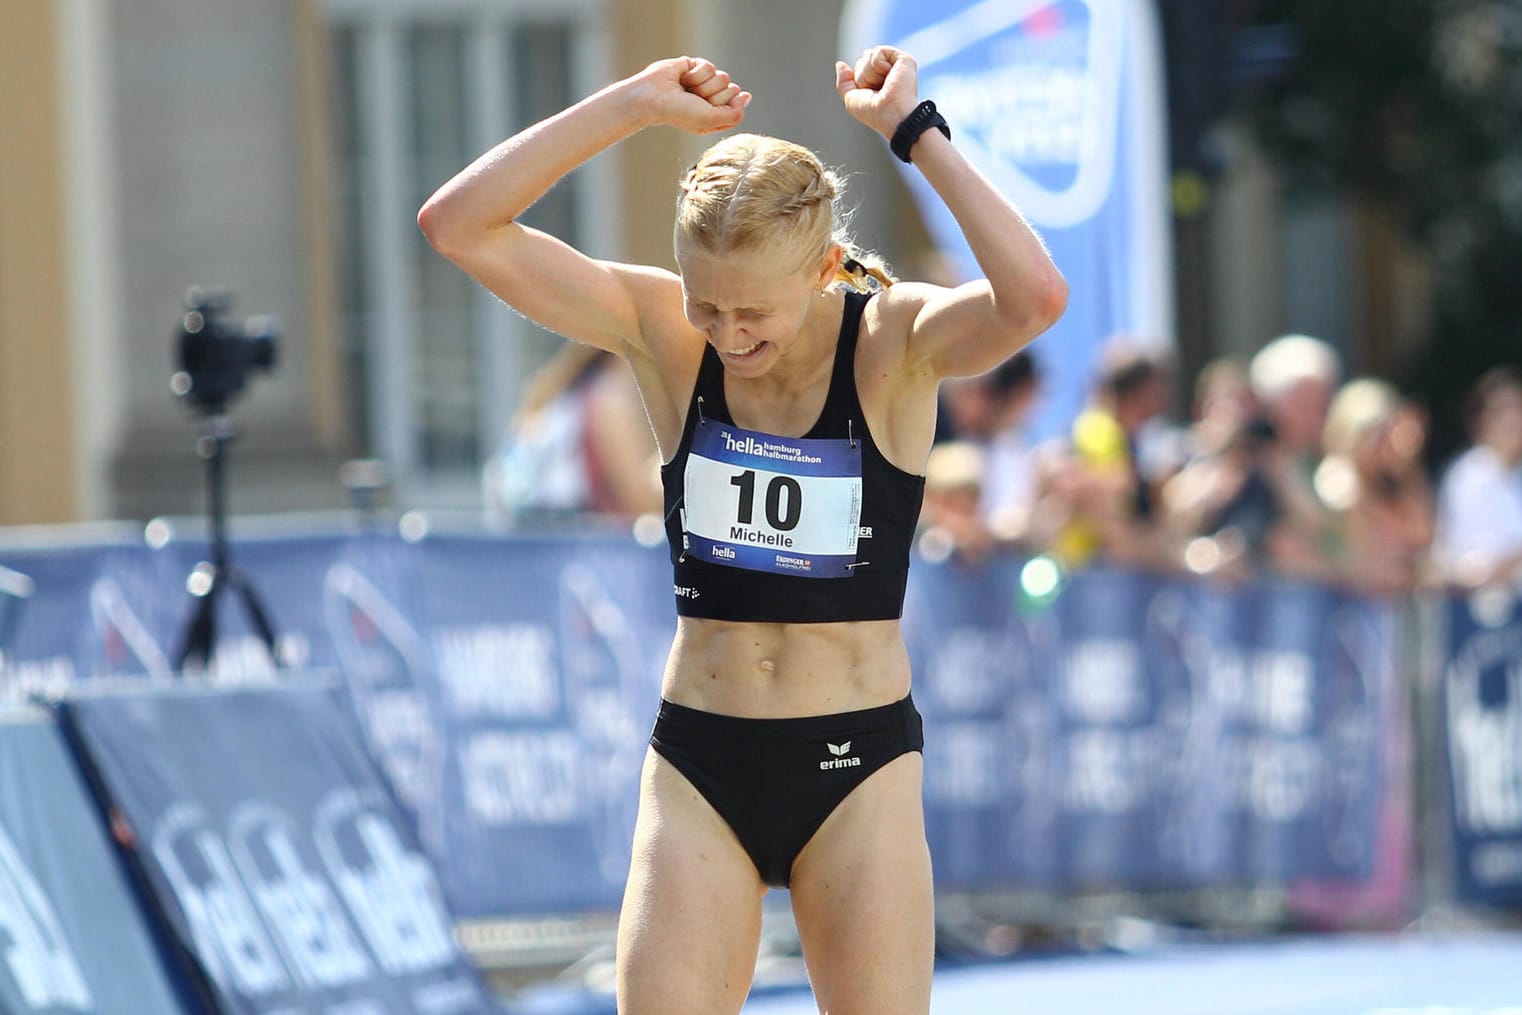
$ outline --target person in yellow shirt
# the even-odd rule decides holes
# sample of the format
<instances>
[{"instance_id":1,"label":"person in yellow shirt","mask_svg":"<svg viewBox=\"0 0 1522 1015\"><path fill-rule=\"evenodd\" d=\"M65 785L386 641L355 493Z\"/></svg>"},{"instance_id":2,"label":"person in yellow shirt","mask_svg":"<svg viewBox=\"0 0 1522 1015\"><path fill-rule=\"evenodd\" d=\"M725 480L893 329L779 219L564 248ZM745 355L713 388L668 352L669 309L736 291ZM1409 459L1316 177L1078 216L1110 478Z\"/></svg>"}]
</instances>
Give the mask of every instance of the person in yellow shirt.
<instances>
[{"instance_id":1,"label":"person in yellow shirt","mask_svg":"<svg viewBox=\"0 0 1522 1015\"><path fill-rule=\"evenodd\" d=\"M1125 348L1107 357L1094 400L1076 417L1071 434L1071 451L1079 478L1069 522L1057 536L1053 550L1063 564L1070 568L1084 566L1100 553L1121 563L1144 563L1153 558L1140 527L1149 526L1153 517L1153 493L1138 469L1136 441L1141 426L1164 411L1168 398L1168 373L1161 362L1144 352Z\"/></svg>"}]
</instances>

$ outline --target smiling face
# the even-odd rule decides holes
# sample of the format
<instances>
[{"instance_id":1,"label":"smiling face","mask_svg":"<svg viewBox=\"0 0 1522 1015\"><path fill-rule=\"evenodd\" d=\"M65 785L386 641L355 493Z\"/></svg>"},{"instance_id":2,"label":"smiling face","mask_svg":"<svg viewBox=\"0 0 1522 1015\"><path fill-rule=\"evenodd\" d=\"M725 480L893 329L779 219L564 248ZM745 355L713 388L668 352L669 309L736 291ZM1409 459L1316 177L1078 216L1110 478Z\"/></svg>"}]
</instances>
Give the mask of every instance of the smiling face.
<instances>
[{"instance_id":1,"label":"smiling face","mask_svg":"<svg viewBox=\"0 0 1522 1015\"><path fill-rule=\"evenodd\" d=\"M838 247L832 247L830 254L801 269L793 269L786 259L772 252L744 250L715 253L679 243L678 260L682 278L685 316L718 352L726 369L738 376L750 378L765 374L806 340L821 291L834 274L834 266L840 256Z\"/></svg>"}]
</instances>

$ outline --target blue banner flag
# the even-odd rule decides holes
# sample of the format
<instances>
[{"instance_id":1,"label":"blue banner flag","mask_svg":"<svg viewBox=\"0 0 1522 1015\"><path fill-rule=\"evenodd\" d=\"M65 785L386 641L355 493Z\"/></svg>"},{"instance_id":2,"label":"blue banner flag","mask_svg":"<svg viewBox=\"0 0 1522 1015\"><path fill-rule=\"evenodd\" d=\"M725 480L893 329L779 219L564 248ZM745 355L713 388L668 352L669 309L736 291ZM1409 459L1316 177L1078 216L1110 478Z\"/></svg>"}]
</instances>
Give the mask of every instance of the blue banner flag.
<instances>
[{"instance_id":1,"label":"blue banner flag","mask_svg":"<svg viewBox=\"0 0 1522 1015\"><path fill-rule=\"evenodd\" d=\"M10 709L0 712L0 1010L13 1015L112 1015L128 1007L136 1015L177 1015L184 1011L140 904L109 844L101 818L52 718L39 711Z\"/></svg>"},{"instance_id":2,"label":"blue banner flag","mask_svg":"<svg viewBox=\"0 0 1522 1015\"><path fill-rule=\"evenodd\" d=\"M1448 617L1450 651L1444 673L1442 699L1450 782L1451 838L1459 897L1468 901L1517 909L1522 907L1522 605L1505 602L1506 592L1496 596L1478 595L1473 599L1456 598L1449 604Z\"/></svg>"},{"instance_id":3,"label":"blue banner flag","mask_svg":"<svg viewBox=\"0 0 1522 1015\"><path fill-rule=\"evenodd\" d=\"M492 1012L493 1001L456 944L434 871L328 685L308 680L292 680L280 687L239 689L167 687L84 693L64 703L61 712L113 806L134 831L145 874L176 939L194 960L221 1013L257 1015L296 1011L404 1011L438 1015Z\"/></svg>"},{"instance_id":4,"label":"blue banner flag","mask_svg":"<svg viewBox=\"0 0 1522 1015\"><path fill-rule=\"evenodd\" d=\"M1033 346L1043 369L1044 397L1031 426L1037 439L1065 433L1088 393L1095 355L1107 340L1123 336L1140 347L1170 347L1173 333L1172 278L1166 171L1167 133L1163 98L1160 35L1153 0L849 0L842 19L842 56L850 61L871 44L891 44L907 50L918 62L920 95L934 100L951 125L953 142L1039 232L1072 292L1066 314ZM934 243L951 260L960 281L983 276L957 222L917 170L900 164Z\"/></svg>"}]
</instances>

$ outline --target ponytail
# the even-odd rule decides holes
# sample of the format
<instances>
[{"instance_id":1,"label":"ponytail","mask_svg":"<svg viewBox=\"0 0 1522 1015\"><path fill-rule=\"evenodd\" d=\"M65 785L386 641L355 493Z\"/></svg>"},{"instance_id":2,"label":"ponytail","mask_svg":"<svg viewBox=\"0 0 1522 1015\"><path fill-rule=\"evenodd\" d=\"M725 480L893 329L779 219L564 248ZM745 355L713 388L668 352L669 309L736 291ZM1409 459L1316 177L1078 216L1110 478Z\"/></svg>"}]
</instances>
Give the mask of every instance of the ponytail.
<instances>
[{"instance_id":1,"label":"ponytail","mask_svg":"<svg viewBox=\"0 0 1522 1015\"><path fill-rule=\"evenodd\" d=\"M855 250L846 244L846 253L837 269L833 282L847 284L859 292L883 291L898 280L892 275L886 263L874 255Z\"/></svg>"}]
</instances>

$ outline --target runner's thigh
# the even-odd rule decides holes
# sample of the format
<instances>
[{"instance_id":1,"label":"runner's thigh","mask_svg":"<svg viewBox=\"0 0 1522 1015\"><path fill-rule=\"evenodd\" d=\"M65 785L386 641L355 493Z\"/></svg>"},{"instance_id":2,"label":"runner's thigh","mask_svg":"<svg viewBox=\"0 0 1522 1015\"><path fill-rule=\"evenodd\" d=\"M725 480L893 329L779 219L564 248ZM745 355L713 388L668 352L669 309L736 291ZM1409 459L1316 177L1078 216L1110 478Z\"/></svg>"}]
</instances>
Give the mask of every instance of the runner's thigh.
<instances>
[{"instance_id":1,"label":"runner's thigh","mask_svg":"<svg viewBox=\"0 0 1522 1015\"><path fill-rule=\"evenodd\" d=\"M799 856L792 873L792 900L809 974L821 1012L831 1015L924 1015L928 1011L934 947L933 891L921 796L922 758L918 752L905 754L871 776L838 806Z\"/></svg>"},{"instance_id":2,"label":"runner's thigh","mask_svg":"<svg viewBox=\"0 0 1522 1015\"><path fill-rule=\"evenodd\" d=\"M642 775L639 813L635 830L631 868L620 915L617 950L618 1009L621 1015L722 1015L739 1011L750 988L759 944L763 886L753 864L727 825L676 769L652 750L648 751Z\"/></svg>"}]
</instances>

